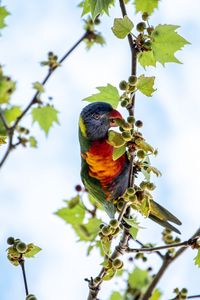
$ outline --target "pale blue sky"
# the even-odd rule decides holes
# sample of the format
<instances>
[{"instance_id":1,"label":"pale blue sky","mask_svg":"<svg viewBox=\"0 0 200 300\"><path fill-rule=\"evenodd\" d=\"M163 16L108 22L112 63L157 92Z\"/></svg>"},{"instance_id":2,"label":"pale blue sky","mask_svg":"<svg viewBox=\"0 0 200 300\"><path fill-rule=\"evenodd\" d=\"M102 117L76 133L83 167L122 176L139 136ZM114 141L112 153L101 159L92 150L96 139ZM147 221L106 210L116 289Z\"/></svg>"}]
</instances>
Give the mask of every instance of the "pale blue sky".
<instances>
[{"instance_id":1,"label":"pale blue sky","mask_svg":"<svg viewBox=\"0 0 200 300\"><path fill-rule=\"evenodd\" d=\"M119 80L129 77L130 55L126 40L122 41L115 38L110 30L113 18L121 16L118 6L111 11L111 18L104 17L101 28L108 44L103 48L96 46L88 53L83 43L56 72L46 86L46 95L54 98L55 107L59 110L60 126L55 125L47 140L35 125L33 129L38 138L39 144L38 150L20 148L11 154L0 175L1 189L0 193L1 203L0 217L1 223L1 258L0 299L5 300L15 299L20 300L25 298L20 270L10 265L5 256L6 238L11 235L37 244L44 249L37 257L27 262L27 274L31 292L35 293L39 300L69 299L74 300L86 300L87 288L83 278L97 274L101 260L97 254L85 258L86 246L76 243L76 237L69 227L56 217L52 213L62 206L62 200L74 196L73 186L80 182L79 173L80 166L79 149L77 134L77 121L81 108L85 105L81 100L95 91L95 87L108 84L118 85ZM199 183L200 161L199 157L200 139L199 131L200 125L199 77L200 61L199 55L200 47L200 23L199 18L200 4L198 0L189 1L183 0L163 0L158 11L152 19L152 24L162 23L182 25L179 31L192 44L176 55L183 61L183 65L170 64L165 67L151 68L147 70L147 74L155 75L157 91L151 100L138 94L136 111L137 117L144 120L144 133L148 140L159 149L159 155L153 162L163 173L162 179L154 179L157 186L155 194L156 200L171 209L183 221L182 232L183 239L188 238L199 225ZM13 103L19 103L25 106L33 94L32 83L45 77L46 69L40 67L39 62L45 59L47 51L51 50L60 55L64 54L83 33L80 11L72 1L8 1L3 1L12 15L6 20L9 26L3 31L0 40L0 61L5 67L5 72L12 75L17 81L18 88L13 97ZM199 271L191 262L196 253L190 250L172 266L160 282L160 287L165 293L163 299L169 299L175 286L183 287L188 286L191 294L199 293ZM148 228L140 232L139 237L143 242L160 242L158 237L162 229L150 221L141 218L141 222ZM114 283L110 282L104 285L99 299L107 300ZM156 266L159 261L152 255L152 264ZM129 10L130 17L135 18L133 11ZM140 68L138 73L145 73Z\"/></svg>"}]
</instances>

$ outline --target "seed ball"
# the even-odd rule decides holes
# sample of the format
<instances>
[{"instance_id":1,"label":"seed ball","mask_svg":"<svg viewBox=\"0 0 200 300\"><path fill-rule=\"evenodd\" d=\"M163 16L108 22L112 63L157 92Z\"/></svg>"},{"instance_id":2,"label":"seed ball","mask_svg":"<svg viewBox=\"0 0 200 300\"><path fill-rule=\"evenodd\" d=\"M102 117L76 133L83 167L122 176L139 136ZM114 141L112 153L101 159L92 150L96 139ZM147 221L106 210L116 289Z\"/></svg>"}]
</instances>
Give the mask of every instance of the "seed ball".
<instances>
[{"instance_id":1,"label":"seed ball","mask_svg":"<svg viewBox=\"0 0 200 300\"><path fill-rule=\"evenodd\" d=\"M17 252L21 253L25 253L27 250L27 246L24 242L20 242L16 244L16 248Z\"/></svg>"},{"instance_id":2,"label":"seed ball","mask_svg":"<svg viewBox=\"0 0 200 300\"><path fill-rule=\"evenodd\" d=\"M113 267L117 269L121 269L123 267L123 263L120 259L116 258L112 263Z\"/></svg>"},{"instance_id":3,"label":"seed ball","mask_svg":"<svg viewBox=\"0 0 200 300\"><path fill-rule=\"evenodd\" d=\"M96 25L99 25L101 22L99 18L96 18L94 21L95 26Z\"/></svg>"},{"instance_id":4,"label":"seed ball","mask_svg":"<svg viewBox=\"0 0 200 300\"><path fill-rule=\"evenodd\" d=\"M151 35L151 34L154 30L154 27L150 26L152 27L148 27L147 30L148 34Z\"/></svg>"},{"instance_id":5,"label":"seed ball","mask_svg":"<svg viewBox=\"0 0 200 300\"><path fill-rule=\"evenodd\" d=\"M123 122L125 123L122 124L122 128L126 131L130 131L131 127L130 123Z\"/></svg>"},{"instance_id":6,"label":"seed ball","mask_svg":"<svg viewBox=\"0 0 200 300\"><path fill-rule=\"evenodd\" d=\"M125 141L130 141L132 138L132 136L130 132L128 132L124 131L123 133L122 131L122 136Z\"/></svg>"},{"instance_id":7,"label":"seed ball","mask_svg":"<svg viewBox=\"0 0 200 300\"><path fill-rule=\"evenodd\" d=\"M121 106L123 107L127 107L129 103L128 101L124 99L124 100L121 101Z\"/></svg>"},{"instance_id":8,"label":"seed ball","mask_svg":"<svg viewBox=\"0 0 200 300\"><path fill-rule=\"evenodd\" d=\"M117 209L120 210L123 208L124 202L123 201L119 201L117 204Z\"/></svg>"},{"instance_id":9,"label":"seed ball","mask_svg":"<svg viewBox=\"0 0 200 300\"><path fill-rule=\"evenodd\" d=\"M143 122L141 120L137 120L135 123L135 126L139 128L141 128L143 126Z\"/></svg>"},{"instance_id":10,"label":"seed ball","mask_svg":"<svg viewBox=\"0 0 200 300\"><path fill-rule=\"evenodd\" d=\"M37 298L32 294L30 294L26 296L26 300L37 300Z\"/></svg>"},{"instance_id":11,"label":"seed ball","mask_svg":"<svg viewBox=\"0 0 200 300\"><path fill-rule=\"evenodd\" d=\"M112 230L113 229L109 226L104 226L101 230L102 234L105 236L109 236L111 234Z\"/></svg>"},{"instance_id":12,"label":"seed ball","mask_svg":"<svg viewBox=\"0 0 200 300\"><path fill-rule=\"evenodd\" d=\"M119 88L122 90L126 90L127 86L127 82L124 80L119 83Z\"/></svg>"},{"instance_id":13,"label":"seed ball","mask_svg":"<svg viewBox=\"0 0 200 300\"><path fill-rule=\"evenodd\" d=\"M14 245L16 248L16 245L20 242L22 241L19 239L15 239L14 241Z\"/></svg>"},{"instance_id":14,"label":"seed ball","mask_svg":"<svg viewBox=\"0 0 200 300\"><path fill-rule=\"evenodd\" d=\"M130 187L127 189L127 194L130 196L134 194L135 192L134 188Z\"/></svg>"},{"instance_id":15,"label":"seed ball","mask_svg":"<svg viewBox=\"0 0 200 300\"><path fill-rule=\"evenodd\" d=\"M132 85L136 84L137 80L137 76L133 75L131 75L128 80L131 85Z\"/></svg>"},{"instance_id":16,"label":"seed ball","mask_svg":"<svg viewBox=\"0 0 200 300\"><path fill-rule=\"evenodd\" d=\"M118 228L119 224L118 220L114 219L112 219L112 221L111 219L109 223L111 227L115 229Z\"/></svg>"},{"instance_id":17,"label":"seed ball","mask_svg":"<svg viewBox=\"0 0 200 300\"><path fill-rule=\"evenodd\" d=\"M146 155L147 154L143 151L145 150L138 150L137 153L137 157L140 159L144 159Z\"/></svg>"},{"instance_id":18,"label":"seed ball","mask_svg":"<svg viewBox=\"0 0 200 300\"><path fill-rule=\"evenodd\" d=\"M75 190L78 192L81 192L82 190L81 184L80 186L79 184L75 186Z\"/></svg>"},{"instance_id":19,"label":"seed ball","mask_svg":"<svg viewBox=\"0 0 200 300\"><path fill-rule=\"evenodd\" d=\"M146 12L145 11L142 15L142 19L145 21L149 18L149 14Z\"/></svg>"},{"instance_id":20,"label":"seed ball","mask_svg":"<svg viewBox=\"0 0 200 300\"><path fill-rule=\"evenodd\" d=\"M130 116L127 118L127 122L130 124L134 124L135 120L136 119L132 116Z\"/></svg>"},{"instance_id":21,"label":"seed ball","mask_svg":"<svg viewBox=\"0 0 200 300\"><path fill-rule=\"evenodd\" d=\"M132 195L129 197L129 201L132 202L136 202L137 200L137 196L136 195Z\"/></svg>"},{"instance_id":22,"label":"seed ball","mask_svg":"<svg viewBox=\"0 0 200 300\"><path fill-rule=\"evenodd\" d=\"M8 245L13 245L15 241L14 237L8 237L7 242Z\"/></svg>"},{"instance_id":23,"label":"seed ball","mask_svg":"<svg viewBox=\"0 0 200 300\"><path fill-rule=\"evenodd\" d=\"M146 23L145 22L141 22L137 24L136 27L137 31L139 32L143 32L146 28Z\"/></svg>"},{"instance_id":24,"label":"seed ball","mask_svg":"<svg viewBox=\"0 0 200 300\"><path fill-rule=\"evenodd\" d=\"M152 191L155 190L156 187L153 183L149 182L148 182L146 186L147 186L148 190Z\"/></svg>"}]
</instances>

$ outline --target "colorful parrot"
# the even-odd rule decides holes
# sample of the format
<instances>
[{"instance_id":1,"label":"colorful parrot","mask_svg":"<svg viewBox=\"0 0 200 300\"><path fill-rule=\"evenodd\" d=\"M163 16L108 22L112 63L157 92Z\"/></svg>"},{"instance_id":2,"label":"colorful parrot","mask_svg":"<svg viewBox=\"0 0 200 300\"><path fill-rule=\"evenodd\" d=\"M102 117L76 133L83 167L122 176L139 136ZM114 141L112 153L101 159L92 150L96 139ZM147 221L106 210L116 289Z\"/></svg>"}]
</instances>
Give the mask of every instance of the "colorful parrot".
<instances>
[{"instance_id":1,"label":"colorful parrot","mask_svg":"<svg viewBox=\"0 0 200 300\"><path fill-rule=\"evenodd\" d=\"M108 132L110 128L118 126L116 120L119 119L123 120L122 115L109 104L104 102L96 102L88 105L81 111L79 122L79 137L81 152L82 163L81 170L81 176L83 184L87 190L96 200L102 204L105 210L112 219L116 211L113 201L123 195L128 187L130 164L127 153L126 153L116 160L113 160L112 156L114 148L108 141ZM150 218L164 227L179 233L181 232L168 222L172 222L178 225L182 224L174 215L151 199L151 211L148 218Z\"/></svg>"}]
</instances>

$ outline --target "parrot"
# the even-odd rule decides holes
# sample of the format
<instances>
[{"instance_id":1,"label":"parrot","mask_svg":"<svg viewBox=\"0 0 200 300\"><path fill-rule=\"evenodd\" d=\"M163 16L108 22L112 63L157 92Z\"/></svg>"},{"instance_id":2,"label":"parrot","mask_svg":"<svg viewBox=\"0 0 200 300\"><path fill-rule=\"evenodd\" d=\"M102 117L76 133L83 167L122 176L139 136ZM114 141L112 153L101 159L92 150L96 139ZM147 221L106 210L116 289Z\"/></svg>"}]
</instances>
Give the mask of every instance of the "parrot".
<instances>
[{"instance_id":1,"label":"parrot","mask_svg":"<svg viewBox=\"0 0 200 300\"><path fill-rule=\"evenodd\" d=\"M81 157L81 177L83 184L90 195L103 206L110 218L114 217L116 210L113 201L123 196L128 187L129 182L130 162L126 151L119 159L114 160L112 156L114 148L108 141L108 133L110 128L119 126L117 120L123 120L122 115L108 103L104 102L92 102L83 108L80 114L79 123L79 138ZM162 226L179 234L181 232L169 222L181 225L181 221L166 209L152 199L151 200L151 210L148 217Z\"/></svg>"}]
</instances>

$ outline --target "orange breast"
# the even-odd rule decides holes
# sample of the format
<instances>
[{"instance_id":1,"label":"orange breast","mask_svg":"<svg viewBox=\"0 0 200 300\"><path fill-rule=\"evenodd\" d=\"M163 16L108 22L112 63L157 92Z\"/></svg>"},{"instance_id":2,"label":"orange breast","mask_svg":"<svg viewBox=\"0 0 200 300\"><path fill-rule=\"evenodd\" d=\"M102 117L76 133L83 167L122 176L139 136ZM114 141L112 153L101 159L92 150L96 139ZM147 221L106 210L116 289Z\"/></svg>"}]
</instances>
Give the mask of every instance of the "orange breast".
<instances>
[{"instance_id":1,"label":"orange breast","mask_svg":"<svg viewBox=\"0 0 200 300\"><path fill-rule=\"evenodd\" d=\"M89 151L86 152L86 154L85 158L89 167L89 175L99 180L103 188L107 188L108 184L112 182L114 178L118 176L121 172L124 166L125 162L125 155L122 156L118 159L114 161L112 158L113 148L114 147L109 144L108 144L107 140L102 140L98 141L94 141Z\"/></svg>"}]
</instances>

